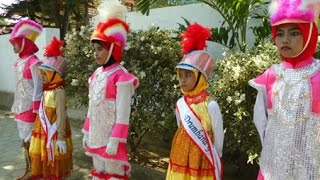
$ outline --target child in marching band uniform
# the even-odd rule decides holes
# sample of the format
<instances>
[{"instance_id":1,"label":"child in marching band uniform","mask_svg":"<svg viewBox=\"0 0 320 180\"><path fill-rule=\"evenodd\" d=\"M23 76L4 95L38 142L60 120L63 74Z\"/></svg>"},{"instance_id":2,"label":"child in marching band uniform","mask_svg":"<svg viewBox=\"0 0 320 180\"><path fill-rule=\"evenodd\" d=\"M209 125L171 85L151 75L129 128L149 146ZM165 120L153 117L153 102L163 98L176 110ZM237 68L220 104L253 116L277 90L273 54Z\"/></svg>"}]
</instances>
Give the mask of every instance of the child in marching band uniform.
<instances>
[{"instance_id":1,"label":"child in marching band uniform","mask_svg":"<svg viewBox=\"0 0 320 180\"><path fill-rule=\"evenodd\" d=\"M126 37L130 27L122 20L126 9L118 0L109 0L104 2L98 7L99 13L102 18L91 36L91 41L93 44L96 62L101 65L91 76L89 80L89 105L87 117L84 126L83 131L84 135L83 142L86 149L86 154L92 157L94 168L92 172L93 179L127 179L130 173L131 167L128 161L126 150L126 144L128 136L129 120L131 108L130 101L135 89L138 85L138 79L132 74L127 71L120 63L122 59L123 53L126 43Z\"/></svg>"},{"instance_id":2,"label":"child in marching band uniform","mask_svg":"<svg viewBox=\"0 0 320 180\"><path fill-rule=\"evenodd\" d=\"M20 20L14 27L9 40L13 47L15 53L19 54L19 59L15 62L14 67L17 74L17 80L14 101L13 105L11 109L14 114L14 118L17 123L20 138L22 141L22 147L24 147L24 152L26 167L25 173L17 179L28 179L30 176L30 165L29 146L33 125L39 108L40 100L42 92L42 85L41 80L37 72L37 69L41 63L38 58L35 54L39 50L35 43L36 39L42 31L42 26L39 24L31 20Z\"/></svg>"},{"instance_id":3,"label":"child in marching band uniform","mask_svg":"<svg viewBox=\"0 0 320 180\"><path fill-rule=\"evenodd\" d=\"M203 50L206 46L206 40L211 37L210 30L196 23L189 26L185 32L181 36L182 39L181 44L183 48L183 53L184 57L177 67L177 72L180 88L184 96L177 101L176 108L176 113L178 128L173 139L169 165L166 178L168 180L204 180L221 179L221 161L224 135L223 130L223 125L221 113L218 104L213 100L211 96L206 90L209 86L208 79L212 73L214 65L214 59L207 51Z\"/></svg>"},{"instance_id":4,"label":"child in marching band uniform","mask_svg":"<svg viewBox=\"0 0 320 180\"><path fill-rule=\"evenodd\" d=\"M62 77L67 65L65 59L61 56L63 53L60 48L62 47L63 42L54 37L51 43L46 46L45 54L46 58L41 66L39 67L38 72L42 79L43 83L43 94L40 105L38 115L35 121L30 144L31 168L31 175L32 179L62 179L70 174L73 168L72 157L72 143L70 126L66 112L66 100L64 86L64 82Z\"/></svg>"},{"instance_id":5,"label":"child in marching band uniform","mask_svg":"<svg viewBox=\"0 0 320 180\"><path fill-rule=\"evenodd\" d=\"M318 29L316 21L318 20L317 8L319 7L320 0L276 0L271 3L270 8L272 35L274 41L283 62L273 65L262 74L249 82L251 86L257 89L258 93L254 110L254 122L259 133L262 145L261 157L259 163L260 167L259 180L292 179L303 179L314 180L320 178L320 113L320 61L313 57L318 41Z\"/></svg>"}]
</instances>

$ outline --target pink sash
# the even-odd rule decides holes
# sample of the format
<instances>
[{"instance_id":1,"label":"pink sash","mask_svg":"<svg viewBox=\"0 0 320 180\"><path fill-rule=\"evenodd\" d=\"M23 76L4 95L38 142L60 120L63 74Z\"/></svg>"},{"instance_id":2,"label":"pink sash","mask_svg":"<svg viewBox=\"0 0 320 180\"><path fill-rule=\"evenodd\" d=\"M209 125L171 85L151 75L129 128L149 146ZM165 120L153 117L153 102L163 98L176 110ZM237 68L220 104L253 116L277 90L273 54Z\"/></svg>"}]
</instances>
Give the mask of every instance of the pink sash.
<instances>
[{"instance_id":1,"label":"pink sash","mask_svg":"<svg viewBox=\"0 0 320 180\"><path fill-rule=\"evenodd\" d=\"M199 118L193 111L187 103L186 103L184 98L180 98L177 103L177 107L181 120L183 128L184 128L188 135L192 140L199 148L208 160L212 166L215 170L215 174L216 180L220 180L221 178L221 165L220 158L207 133L204 129L201 123Z\"/></svg>"}]
</instances>

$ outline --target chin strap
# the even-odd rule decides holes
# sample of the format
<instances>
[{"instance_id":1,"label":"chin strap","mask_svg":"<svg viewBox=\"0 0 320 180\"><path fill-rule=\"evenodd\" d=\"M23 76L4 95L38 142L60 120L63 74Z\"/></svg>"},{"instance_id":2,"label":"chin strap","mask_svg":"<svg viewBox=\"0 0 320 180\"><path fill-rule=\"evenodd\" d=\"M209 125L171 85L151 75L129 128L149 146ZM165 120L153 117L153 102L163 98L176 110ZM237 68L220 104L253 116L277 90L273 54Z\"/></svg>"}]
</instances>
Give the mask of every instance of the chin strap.
<instances>
[{"instance_id":1,"label":"chin strap","mask_svg":"<svg viewBox=\"0 0 320 180\"><path fill-rule=\"evenodd\" d=\"M19 54L23 51L25 44L25 38L23 38L22 41L22 43Z\"/></svg>"},{"instance_id":2,"label":"chin strap","mask_svg":"<svg viewBox=\"0 0 320 180\"><path fill-rule=\"evenodd\" d=\"M108 56L106 60L103 64L106 64L109 60L112 54L112 52L114 47L114 43L112 43L109 49Z\"/></svg>"},{"instance_id":3,"label":"chin strap","mask_svg":"<svg viewBox=\"0 0 320 180\"><path fill-rule=\"evenodd\" d=\"M309 31L308 38L303 48L300 52L301 53L299 53L295 56L291 58L296 58L297 57L305 51L308 46L309 45L312 34L313 27L313 23L311 22L310 21L310 26Z\"/></svg>"}]
</instances>

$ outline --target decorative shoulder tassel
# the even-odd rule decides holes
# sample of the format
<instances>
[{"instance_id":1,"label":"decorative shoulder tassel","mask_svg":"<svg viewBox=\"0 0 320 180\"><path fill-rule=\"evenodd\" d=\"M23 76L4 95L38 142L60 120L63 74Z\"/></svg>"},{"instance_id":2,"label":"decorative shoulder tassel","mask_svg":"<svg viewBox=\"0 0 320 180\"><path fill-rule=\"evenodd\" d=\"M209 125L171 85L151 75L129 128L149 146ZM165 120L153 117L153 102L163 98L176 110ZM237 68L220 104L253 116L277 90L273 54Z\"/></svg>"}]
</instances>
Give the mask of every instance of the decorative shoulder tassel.
<instances>
[{"instance_id":1,"label":"decorative shoulder tassel","mask_svg":"<svg viewBox=\"0 0 320 180\"><path fill-rule=\"evenodd\" d=\"M50 44L49 44L45 47L45 51L44 56L49 57L53 56L56 57L60 56L64 53L63 52L61 49L62 45L63 47L64 42L57 39L57 37L53 37L53 38Z\"/></svg>"},{"instance_id":2,"label":"decorative shoulder tassel","mask_svg":"<svg viewBox=\"0 0 320 180\"><path fill-rule=\"evenodd\" d=\"M210 37L211 39L211 32L209 28L199 25L201 24L195 23L193 24L188 26L185 32L183 32L180 36L181 40L180 43L182 47L182 54L184 55L194 50L202 50L206 48L207 47L206 42Z\"/></svg>"}]
</instances>

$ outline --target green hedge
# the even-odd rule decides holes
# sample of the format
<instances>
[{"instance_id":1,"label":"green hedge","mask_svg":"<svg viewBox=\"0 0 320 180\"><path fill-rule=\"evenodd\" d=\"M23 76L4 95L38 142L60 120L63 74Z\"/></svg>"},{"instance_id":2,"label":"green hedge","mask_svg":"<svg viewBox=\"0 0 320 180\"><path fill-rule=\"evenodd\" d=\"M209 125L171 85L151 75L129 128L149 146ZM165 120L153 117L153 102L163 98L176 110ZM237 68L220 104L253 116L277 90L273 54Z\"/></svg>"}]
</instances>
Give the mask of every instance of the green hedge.
<instances>
[{"instance_id":1,"label":"green hedge","mask_svg":"<svg viewBox=\"0 0 320 180\"><path fill-rule=\"evenodd\" d=\"M137 102L131 115L130 130L131 144L130 146L134 152L141 139L147 132L158 138L158 140L166 141L170 144L173 134L176 129L176 119L174 114L175 104L180 93L178 88L175 67L180 60L180 47L177 41L171 38L172 31L164 31L156 27L152 27L144 32L142 30L131 32L128 39L129 45L126 51L124 61L123 59L124 65L130 71L137 75L140 80L140 85L137 90Z\"/></svg>"},{"instance_id":2,"label":"green hedge","mask_svg":"<svg viewBox=\"0 0 320 180\"><path fill-rule=\"evenodd\" d=\"M248 85L249 80L259 75L274 63L278 63L279 59L277 51L274 45L270 43L265 43L249 49L245 53L241 52L232 52L230 57L225 57L223 60L217 61L214 72L215 76L212 80L210 90L215 97L221 109L223 117L225 131L224 150L224 159L239 165L244 163L247 161L253 163L260 151L261 145L256 129L253 122L253 108L256 96L256 90Z\"/></svg>"}]
</instances>

